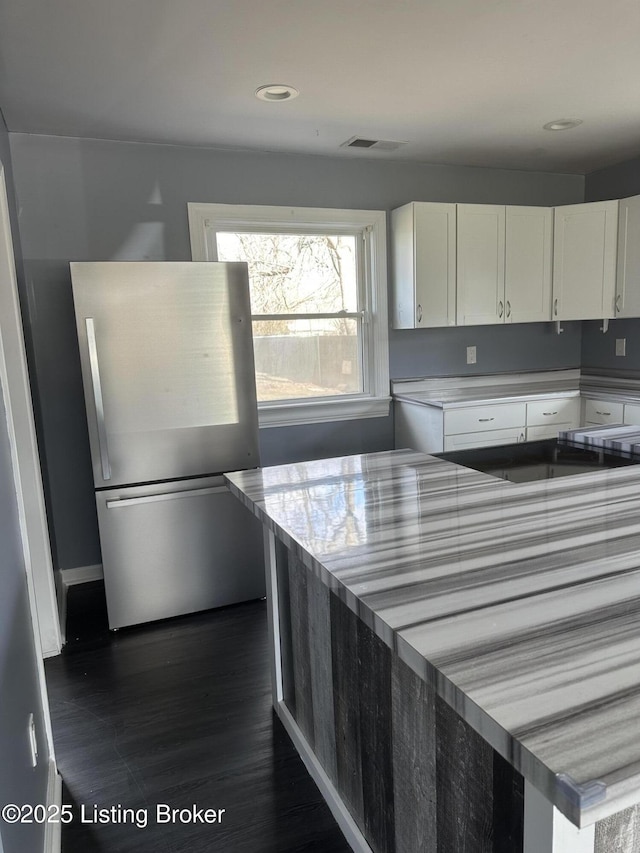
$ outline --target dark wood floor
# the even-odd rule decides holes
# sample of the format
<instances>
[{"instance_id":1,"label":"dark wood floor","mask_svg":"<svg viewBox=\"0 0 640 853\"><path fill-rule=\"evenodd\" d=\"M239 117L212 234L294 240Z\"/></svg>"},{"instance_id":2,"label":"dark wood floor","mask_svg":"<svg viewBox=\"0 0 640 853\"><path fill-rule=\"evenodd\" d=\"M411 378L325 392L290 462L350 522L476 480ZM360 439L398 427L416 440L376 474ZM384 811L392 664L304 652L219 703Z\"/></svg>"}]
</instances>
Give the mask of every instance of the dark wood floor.
<instances>
[{"instance_id":1,"label":"dark wood floor","mask_svg":"<svg viewBox=\"0 0 640 853\"><path fill-rule=\"evenodd\" d=\"M265 603L254 602L110 634L107 628L103 591L99 583L70 589L67 644L62 655L45 663L58 765L64 780L64 802L73 805L74 821L63 829L63 853L189 853L249 851L280 853L299 851L346 853L350 850L271 707ZM221 825L156 824L157 803L183 809L194 806L225 810ZM86 820L94 807L140 809L140 824L148 815L148 826L140 829L133 823L82 824L80 808L84 806Z\"/></svg>"}]
</instances>

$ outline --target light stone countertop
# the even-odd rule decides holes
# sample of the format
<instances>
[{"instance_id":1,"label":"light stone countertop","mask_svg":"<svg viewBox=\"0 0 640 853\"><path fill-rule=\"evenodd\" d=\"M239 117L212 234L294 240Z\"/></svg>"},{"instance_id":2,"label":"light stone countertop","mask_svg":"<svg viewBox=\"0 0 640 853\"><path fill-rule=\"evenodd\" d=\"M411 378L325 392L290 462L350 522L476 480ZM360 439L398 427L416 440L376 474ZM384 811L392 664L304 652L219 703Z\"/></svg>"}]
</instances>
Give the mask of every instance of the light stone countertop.
<instances>
[{"instance_id":1,"label":"light stone countertop","mask_svg":"<svg viewBox=\"0 0 640 853\"><path fill-rule=\"evenodd\" d=\"M395 393L393 396L395 400L432 406L440 408L454 408L477 404L492 403L524 402L548 399L575 397L580 397L581 393L576 387L562 390L555 390L541 391L539 385L531 385L513 386L500 388L495 386L479 387L471 389L430 392Z\"/></svg>"},{"instance_id":2,"label":"light stone countertop","mask_svg":"<svg viewBox=\"0 0 640 853\"><path fill-rule=\"evenodd\" d=\"M430 683L455 710L577 825L588 825L640 801L640 465L523 484L512 484L417 452L400 450L279 466L225 475L231 491L418 674Z\"/></svg>"},{"instance_id":3,"label":"light stone countertop","mask_svg":"<svg viewBox=\"0 0 640 853\"><path fill-rule=\"evenodd\" d=\"M580 396L580 371L576 369L565 369L522 373L500 374L472 374L464 376L432 377L392 380L392 397L397 401L446 409L483 404L532 401Z\"/></svg>"},{"instance_id":4,"label":"light stone countertop","mask_svg":"<svg viewBox=\"0 0 640 853\"><path fill-rule=\"evenodd\" d=\"M477 376L451 377L452 385L447 385L447 378L436 378L420 380L393 380L393 400L442 408L453 408L494 403L523 402L555 398L582 397L640 404L640 380L626 377L586 374L579 378L578 371L561 371L548 371L549 377L545 382L545 372L535 373L528 381L526 374L519 374L519 381L504 381L508 374ZM562 373L575 375L562 377Z\"/></svg>"}]
</instances>

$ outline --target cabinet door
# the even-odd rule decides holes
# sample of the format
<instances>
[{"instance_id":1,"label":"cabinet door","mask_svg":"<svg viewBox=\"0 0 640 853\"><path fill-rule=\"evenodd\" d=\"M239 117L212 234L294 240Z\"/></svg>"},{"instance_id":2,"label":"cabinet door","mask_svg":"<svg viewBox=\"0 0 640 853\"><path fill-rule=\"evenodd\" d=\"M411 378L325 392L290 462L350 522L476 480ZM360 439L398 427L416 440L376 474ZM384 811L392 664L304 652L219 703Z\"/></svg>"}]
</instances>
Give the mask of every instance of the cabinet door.
<instances>
[{"instance_id":1,"label":"cabinet door","mask_svg":"<svg viewBox=\"0 0 640 853\"><path fill-rule=\"evenodd\" d=\"M405 401L394 400L394 423L395 449L409 448L431 454L443 451L443 409L438 407Z\"/></svg>"},{"instance_id":2,"label":"cabinet door","mask_svg":"<svg viewBox=\"0 0 640 853\"><path fill-rule=\"evenodd\" d=\"M567 430L575 428L576 424L572 422L573 423L556 423L543 426L537 426L527 427L526 432L526 441L536 441L551 438L557 438L560 431Z\"/></svg>"},{"instance_id":3,"label":"cabinet door","mask_svg":"<svg viewBox=\"0 0 640 853\"><path fill-rule=\"evenodd\" d=\"M413 328L451 326L455 325L456 281L456 204L414 202L392 212L394 292L394 328Z\"/></svg>"},{"instance_id":4,"label":"cabinet door","mask_svg":"<svg viewBox=\"0 0 640 853\"><path fill-rule=\"evenodd\" d=\"M553 208L506 206L505 291L505 322L541 322L551 320L552 249L553 227Z\"/></svg>"},{"instance_id":5,"label":"cabinet door","mask_svg":"<svg viewBox=\"0 0 640 853\"><path fill-rule=\"evenodd\" d=\"M640 425L640 404L624 404L624 414L623 423L626 425Z\"/></svg>"},{"instance_id":6,"label":"cabinet door","mask_svg":"<svg viewBox=\"0 0 640 853\"><path fill-rule=\"evenodd\" d=\"M555 398L527 403L527 427L543 426L547 424L568 424L567 429L578 427L580 418L580 397L565 398Z\"/></svg>"},{"instance_id":7,"label":"cabinet door","mask_svg":"<svg viewBox=\"0 0 640 853\"><path fill-rule=\"evenodd\" d=\"M481 432L465 433L445 436L444 443L444 451L450 451L468 449L479 447L497 446L502 444L521 443L525 441L525 427L517 429L504 429Z\"/></svg>"},{"instance_id":8,"label":"cabinet door","mask_svg":"<svg viewBox=\"0 0 640 853\"><path fill-rule=\"evenodd\" d=\"M553 306L552 319L601 319L613 316L613 309L616 269L618 200L574 205L555 208L553 284Z\"/></svg>"},{"instance_id":9,"label":"cabinet door","mask_svg":"<svg viewBox=\"0 0 640 853\"><path fill-rule=\"evenodd\" d=\"M457 290L457 325L491 324L504 323L504 299L505 206L487 205L457 205L457 261L458 267Z\"/></svg>"},{"instance_id":10,"label":"cabinet door","mask_svg":"<svg viewBox=\"0 0 640 853\"><path fill-rule=\"evenodd\" d=\"M464 433L501 430L511 428L524 428L526 423L526 403L497 403L494 404L447 409L444 414L444 431L446 436Z\"/></svg>"},{"instance_id":11,"label":"cabinet door","mask_svg":"<svg viewBox=\"0 0 640 853\"><path fill-rule=\"evenodd\" d=\"M615 317L640 317L640 196L630 197L619 201L618 261L616 282Z\"/></svg>"}]
</instances>

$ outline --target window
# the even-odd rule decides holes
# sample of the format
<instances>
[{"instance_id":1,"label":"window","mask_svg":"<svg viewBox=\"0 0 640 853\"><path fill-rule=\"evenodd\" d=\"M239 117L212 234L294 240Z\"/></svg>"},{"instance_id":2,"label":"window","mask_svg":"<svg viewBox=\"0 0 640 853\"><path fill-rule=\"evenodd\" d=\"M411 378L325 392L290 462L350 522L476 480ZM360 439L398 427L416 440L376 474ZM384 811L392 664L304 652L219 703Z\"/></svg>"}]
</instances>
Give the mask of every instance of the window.
<instances>
[{"instance_id":1,"label":"window","mask_svg":"<svg viewBox=\"0 0 640 853\"><path fill-rule=\"evenodd\" d=\"M193 260L248 261L249 272L260 423L264 427L388 415L389 407L385 217L382 211L371 211L206 204L188 204Z\"/></svg>"}]
</instances>

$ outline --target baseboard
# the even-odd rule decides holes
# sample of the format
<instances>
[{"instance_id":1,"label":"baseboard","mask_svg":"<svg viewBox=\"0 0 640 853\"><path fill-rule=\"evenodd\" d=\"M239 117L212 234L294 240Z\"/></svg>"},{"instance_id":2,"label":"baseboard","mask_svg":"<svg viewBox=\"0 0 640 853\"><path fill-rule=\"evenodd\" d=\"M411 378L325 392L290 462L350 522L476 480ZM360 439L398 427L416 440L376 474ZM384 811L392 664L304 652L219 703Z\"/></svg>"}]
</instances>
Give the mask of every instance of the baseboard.
<instances>
[{"instance_id":1,"label":"baseboard","mask_svg":"<svg viewBox=\"0 0 640 853\"><path fill-rule=\"evenodd\" d=\"M64 645L65 641L64 633L61 628L60 632L61 634L61 646L45 649L44 647L42 650L42 655L43 659L46 659L57 656L61 653L62 647Z\"/></svg>"},{"instance_id":2,"label":"baseboard","mask_svg":"<svg viewBox=\"0 0 640 853\"><path fill-rule=\"evenodd\" d=\"M49 773L47 789L47 806L49 815L52 811L50 806L57 806L59 809L62 805L62 778L57 771L54 761L49 761ZM43 847L44 853L61 853L61 822L46 822L45 827L44 845Z\"/></svg>"},{"instance_id":3,"label":"baseboard","mask_svg":"<svg viewBox=\"0 0 640 853\"><path fill-rule=\"evenodd\" d=\"M66 587L82 583L86 583L98 580L102 580L104 576L102 564L95 564L60 570L60 576L61 584Z\"/></svg>"},{"instance_id":4,"label":"baseboard","mask_svg":"<svg viewBox=\"0 0 640 853\"><path fill-rule=\"evenodd\" d=\"M284 702L278 702L275 708L277 714L283 724L311 777L316 784L349 845L355 853L372 853L372 850L347 808L344 802L320 763Z\"/></svg>"}]
</instances>

